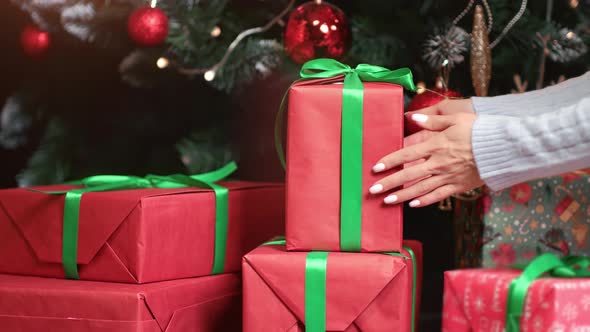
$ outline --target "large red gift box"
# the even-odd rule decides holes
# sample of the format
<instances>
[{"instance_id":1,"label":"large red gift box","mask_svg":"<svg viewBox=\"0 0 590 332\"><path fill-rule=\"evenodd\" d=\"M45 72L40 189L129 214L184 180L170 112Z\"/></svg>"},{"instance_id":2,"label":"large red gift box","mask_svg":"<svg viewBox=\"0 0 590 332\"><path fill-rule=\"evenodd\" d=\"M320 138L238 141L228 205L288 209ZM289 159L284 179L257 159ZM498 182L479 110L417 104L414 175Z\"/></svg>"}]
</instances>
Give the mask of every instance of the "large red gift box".
<instances>
[{"instance_id":1,"label":"large red gift box","mask_svg":"<svg viewBox=\"0 0 590 332\"><path fill-rule=\"evenodd\" d=\"M216 208L215 197L213 190L197 188L182 188L178 189L142 189L84 193L80 204L77 260L80 279L88 280L133 283L141 283L201 276L211 274L214 257ZM62 266L62 240L64 195L51 195L23 189L0 190L0 273L64 278L64 270ZM227 239L224 272L240 271L242 256L270 237L284 233L284 186L280 184L245 182L221 182L229 191ZM60 190L73 188L69 186L48 186L35 188L41 190Z\"/></svg>"},{"instance_id":2,"label":"large red gift box","mask_svg":"<svg viewBox=\"0 0 590 332\"><path fill-rule=\"evenodd\" d=\"M341 196L341 163L343 84L332 84L342 78L298 82L289 91L286 180L287 184L286 228L287 250L315 250L340 251L342 244L340 240ZM371 171L374 164L383 157L402 148L404 135L403 124L403 89L399 85L367 81L364 85L362 132L362 192L358 198L362 203L362 230L360 251L369 252L399 251L402 246L402 205L387 206L383 202L383 196L369 194L369 188L392 171L376 174Z\"/></svg>"},{"instance_id":3,"label":"large red gift box","mask_svg":"<svg viewBox=\"0 0 590 332\"><path fill-rule=\"evenodd\" d=\"M415 316L416 320L419 306L422 266L422 250L421 243L414 241L404 241L404 245L413 251L414 260L388 254L331 252L327 254L325 285L325 331L367 332L382 331L410 331L412 324L412 287L415 287ZM300 332L305 331L305 299L307 252L288 252L283 245L264 245L247 254L243 261L243 332L277 331ZM416 268L416 284L412 285L414 263ZM413 256L404 248L401 253L408 257Z\"/></svg>"},{"instance_id":4,"label":"large red gift box","mask_svg":"<svg viewBox=\"0 0 590 332\"><path fill-rule=\"evenodd\" d=\"M241 288L239 274L224 274L220 275L163 282L140 285L86 281L75 281L59 279L4 275L0 275L0 330L16 332L61 331L106 332L178 332L241 331Z\"/></svg>"},{"instance_id":5,"label":"large red gift box","mask_svg":"<svg viewBox=\"0 0 590 332\"><path fill-rule=\"evenodd\" d=\"M503 331L506 326L506 315L508 291L511 283L523 271L510 269L467 269L446 272L443 306L443 332L490 332ZM590 327L590 279L582 278L543 278L534 281L528 290L525 300L523 314L520 319L520 330L524 332L569 331L588 331Z\"/></svg>"}]
</instances>

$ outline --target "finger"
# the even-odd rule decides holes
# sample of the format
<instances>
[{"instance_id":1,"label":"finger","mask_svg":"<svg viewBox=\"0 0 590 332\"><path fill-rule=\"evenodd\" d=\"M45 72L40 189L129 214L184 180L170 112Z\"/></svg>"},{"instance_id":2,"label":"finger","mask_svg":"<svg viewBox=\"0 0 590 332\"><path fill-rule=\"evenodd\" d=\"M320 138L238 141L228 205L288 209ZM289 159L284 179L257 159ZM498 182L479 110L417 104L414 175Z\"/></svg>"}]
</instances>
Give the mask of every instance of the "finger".
<instances>
[{"instance_id":1,"label":"finger","mask_svg":"<svg viewBox=\"0 0 590 332\"><path fill-rule=\"evenodd\" d=\"M420 113L416 113L411 115L411 120L421 127L421 128L433 131L442 131L455 124L456 120L456 117L452 115L429 115Z\"/></svg>"},{"instance_id":2,"label":"finger","mask_svg":"<svg viewBox=\"0 0 590 332\"><path fill-rule=\"evenodd\" d=\"M414 111L406 112L407 117L408 116L412 116L410 115L417 113L429 115L437 115L441 114L441 110L440 109L441 104L440 102L433 105Z\"/></svg>"},{"instance_id":3,"label":"finger","mask_svg":"<svg viewBox=\"0 0 590 332\"><path fill-rule=\"evenodd\" d=\"M429 169L431 170L430 163L426 162L411 167L405 168L399 171L380 180L376 183L369 189L370 193L375 194L382 193L395 188L400 187L406 183L412 181L431 175Z\"/></svg>"},{"instance_id":4,"label":"finger","mask_svg":"<svg viewBox=\"0 0 590 332\"><path fill-rule=\"evenodd\" d=\"M442 186L446 185L445 178L442 176L433 176L421 180L416 182L412 185L398 191L384 198L384 203L389 204L395 204L407 201L412 200L417 197L422 196L431 192Z\"/></svg>"},{"instance_id":5,"label":"finger","mask_svg":"<svg viewBox=\"0 0 590 332\"><path fill-rule=\"evenodd\" d=\"M410 207L421 207L430 205L440 201L448 197L461 191L457 185L453 184L449 184L440 187L434 190L411 201L409 204Z\"/></svg>"},{"instance_id":6,"label":"finger","mask_svg":"<svg viewBox=\"0 0 590 332\"><path fill-rule=\"evenodd\" d=\"M427 130L422 130L424 129L420 128L420 131L414 133L404 138L404 147L407 147L421 143L427 140L436 134L436 132Z\"/></svg>"},{"instance_id":7,"label":"finger","mask_svg":"<svg viewBox=\"0 0 590 332\"><path fill-rule=\"evenodd\" d=\"M407 147L392 153L384 157L378 161L372 169L376 173L391 169L392 168L398 166L417 160L425 158L429 156L429 152L432 148L432 142L428 141Z\"/></svg>"}]
</instances>

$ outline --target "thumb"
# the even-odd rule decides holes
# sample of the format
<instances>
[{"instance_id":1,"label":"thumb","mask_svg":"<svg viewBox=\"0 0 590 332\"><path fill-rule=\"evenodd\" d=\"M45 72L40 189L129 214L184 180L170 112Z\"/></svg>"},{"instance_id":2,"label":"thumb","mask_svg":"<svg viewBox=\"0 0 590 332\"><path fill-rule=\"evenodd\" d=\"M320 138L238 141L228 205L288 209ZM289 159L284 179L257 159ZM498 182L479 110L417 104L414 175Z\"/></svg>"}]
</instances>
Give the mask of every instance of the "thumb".
<instances>
[{"instance_id":1,"label":"thumb","mask_svg":"<svg viewBox=\"0 0 590 332\"><path fill-rule=\"evenodd\" d=\"M453 116L449 115L428 115L420 113L416 113L411 115L411 120L417 125L425 129L432 131L442 131L452 126L455 122Z\"/></svg>"}]
</instances>

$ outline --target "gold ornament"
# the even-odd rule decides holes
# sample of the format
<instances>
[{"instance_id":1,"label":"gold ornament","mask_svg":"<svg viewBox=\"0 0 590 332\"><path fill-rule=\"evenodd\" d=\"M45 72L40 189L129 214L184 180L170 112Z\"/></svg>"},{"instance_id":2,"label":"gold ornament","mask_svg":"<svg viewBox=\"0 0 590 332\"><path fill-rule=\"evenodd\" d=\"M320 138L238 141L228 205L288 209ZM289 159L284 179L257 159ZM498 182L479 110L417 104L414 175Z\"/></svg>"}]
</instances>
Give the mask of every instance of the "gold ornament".
<instances>
[{"instance_id":1,"label":"gold ornament","mask_svg":"<svg viewBox=\"0 0 590 332\"><path fill-rule=\"evenodd\" d=\"M489 85L491 78L491 49L489 45L488 34L486 27L484 12L481 6L477 5L475 9L473 26L470 58L471 68L471 75L475 92L477 96L487 96Z\"/></svg>"}]
</instances>

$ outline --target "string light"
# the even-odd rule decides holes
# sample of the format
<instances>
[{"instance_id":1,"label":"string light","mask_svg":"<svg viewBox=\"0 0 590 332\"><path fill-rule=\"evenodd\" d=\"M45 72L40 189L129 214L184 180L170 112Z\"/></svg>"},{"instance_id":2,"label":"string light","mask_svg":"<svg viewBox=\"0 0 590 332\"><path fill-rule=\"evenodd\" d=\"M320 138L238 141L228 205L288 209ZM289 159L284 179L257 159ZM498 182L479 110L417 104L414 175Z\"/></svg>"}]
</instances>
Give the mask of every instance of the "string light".
<instances>
[{"instance_id":1,"label":"string light","mask_svg":"<svg viewBox=\"0 0 590 332\"><path fill-rule=\"evenodd\" d=\"M151 8L155 8L157 5L157 0L151 0L150 6Z\"/></svg>"},{"instance_id":2,"label":"string light","mask_svg":"<svg viewBox=\"0 0 590 332\"><path fill-rule=\"evenodd\" d=\"M425 92L425 90L426 86L424 82L421 81L416 84L417 89L416 92L417 94L421 94Z\"/></svg>"},{"instance_id":3,"label":"string light","mask_svg":"<svg viewBox=\"0 0 590 332\"><path fill-rule=\"evenodd\" d=\"M569 3L570 7L573 8L577 8L579 3L579 1L577 0L570 0Z\"/></svg>"},{"instance_id":4,"label":"string light","mask_svg":"<svg viewBox=\"0 0 590 332\"><path fill-rule=\"evenodd\" d=\"M219 26L215 26L211 31L210 33L211 37L217 38L218 37L221 35L221 28Z\"/></svg>"},{"instance_id":5,"label":"string light","mask_svg":"<svg viewBox=\"0 0 590 332\"><path fill-rule=\"evenodd\" d=\"M157 67L161 69L164 69L168 67L170 63L168 59L164 57L160 57L156 62Z\"/></svg>"},{"instance_id":6,"label":"string light","mask_svg":"<svg viewBox=\"0 0 590 332\"><path fill-rule=\"evenodd\" d=\"M565 36L567 39L571 39L575 37L575 33L572 31L568 31L570 32L567 32Z\"/></svg>"},{"instance_id":7,"label":"string light","mask_svg":"<svg viewBox=\"0 0 590 332\"><path fill-rule=\"evenodd\" d=\"M207 81L211 81L215 79L216 73L216 72L212 70L209 70L204 73L204 79Z\"/></svg>"}]
</instances>

